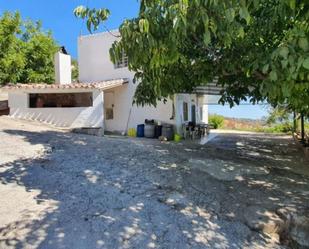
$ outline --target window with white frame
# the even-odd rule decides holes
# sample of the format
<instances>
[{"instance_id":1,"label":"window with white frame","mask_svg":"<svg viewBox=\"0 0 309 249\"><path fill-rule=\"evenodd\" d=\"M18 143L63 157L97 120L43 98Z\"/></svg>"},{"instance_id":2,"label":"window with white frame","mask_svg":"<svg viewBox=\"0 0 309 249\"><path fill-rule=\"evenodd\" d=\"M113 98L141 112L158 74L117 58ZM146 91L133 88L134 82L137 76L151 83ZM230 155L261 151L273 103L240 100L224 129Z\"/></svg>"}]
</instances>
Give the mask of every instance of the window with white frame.
<instances>
[{"instance_id":1,"label":"window with white frame","mask_svg":"<svg viewBox=\"0 0 309 249\"><path fill-rule=\"evenodd\" d=\"M114 65L114 67L115 69L128 67L128 56L124 53L126 52L123 52L121 57Z\"/></svg>"},{"instance_id":2,"label":"window with white frame","mask_svg":"<svg viewBox=\"0 0 309 249\"><path fill-rule=\"evenodd\" d=\"M184 121L188 121L188 103L187 102L183 102L183 119Z\"/></svg>"}]
</instances>

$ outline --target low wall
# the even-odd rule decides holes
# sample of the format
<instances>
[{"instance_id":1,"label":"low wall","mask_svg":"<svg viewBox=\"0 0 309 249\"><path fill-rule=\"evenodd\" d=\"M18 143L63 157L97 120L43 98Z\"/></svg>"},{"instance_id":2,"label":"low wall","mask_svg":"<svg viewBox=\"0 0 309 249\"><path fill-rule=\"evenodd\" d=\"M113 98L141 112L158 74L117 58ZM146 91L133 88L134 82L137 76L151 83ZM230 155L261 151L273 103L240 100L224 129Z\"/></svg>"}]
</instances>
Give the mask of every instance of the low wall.
<instances>
[{"instance_id":1,"label":"low wall","mask_svg":"<svg viewBox=\"0 0 309 249\"><path fill-rule=\"evenodd\" d=\"M104 116L103 109L103 93L97 90L92 90L93 96L93 106L91 107L49 108L29 108L29 100L28 93L50 93L52 92L42 91L31 92L33 91L24 92L18 91L9 93L9 98L10 116L17 118L24 119L33 120L45 123L51 124L57 127L76 128L88 127L95 128L102 128L104 123L103 120ZM62 93L67 91L52 90L54 91L51 93ZM69 92L87 92L82 90L77 91L70 90Z\"/></svg>"}]
</instances>

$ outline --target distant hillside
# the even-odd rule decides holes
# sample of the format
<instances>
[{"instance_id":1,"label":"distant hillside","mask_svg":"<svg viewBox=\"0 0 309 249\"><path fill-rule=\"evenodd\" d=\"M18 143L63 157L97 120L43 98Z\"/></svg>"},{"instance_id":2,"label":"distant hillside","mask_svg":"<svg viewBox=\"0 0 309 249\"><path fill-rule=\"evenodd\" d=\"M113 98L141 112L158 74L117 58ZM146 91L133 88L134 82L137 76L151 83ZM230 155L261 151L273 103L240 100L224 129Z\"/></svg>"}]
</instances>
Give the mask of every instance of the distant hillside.
<instances>
[{"instance_id":1,"label":"distant hillside","mask_svg":"<svg viewBox=\"0 0 309 249\"><path fill-rule=\"evenodd\" d=\"M265 125L265 122L259 119L258 120L254 119L235 118L224 117L224 123L223 127L227 129L231 129L250 130L254 130L259 128Z\"/></svg>"}]
</instances>

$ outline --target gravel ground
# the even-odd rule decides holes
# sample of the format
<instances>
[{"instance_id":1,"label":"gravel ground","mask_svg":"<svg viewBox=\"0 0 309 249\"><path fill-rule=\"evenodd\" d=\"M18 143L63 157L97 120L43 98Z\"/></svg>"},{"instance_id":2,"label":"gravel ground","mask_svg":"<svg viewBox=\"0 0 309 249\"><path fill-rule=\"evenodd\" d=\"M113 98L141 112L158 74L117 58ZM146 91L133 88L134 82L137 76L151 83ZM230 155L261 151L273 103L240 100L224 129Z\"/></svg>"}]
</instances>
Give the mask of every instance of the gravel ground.
<instances>
[{"instance_id":1,"label":"gravel ground","mask_svg":"<svg viewBox=\"0 0 309 249\"><path fill-rule=\"evenodd\" d=\"M162 143L156 140L119 137L114 136L98 137L69 133L32 122L18 121L5 117L0 117L0 248L178 248L287 248L308 243L308 228L309 170L308 163L289 137L254 134L242 134L222 133L203 146L191 142L181 143Z\"/></svg>"}]
</instances>

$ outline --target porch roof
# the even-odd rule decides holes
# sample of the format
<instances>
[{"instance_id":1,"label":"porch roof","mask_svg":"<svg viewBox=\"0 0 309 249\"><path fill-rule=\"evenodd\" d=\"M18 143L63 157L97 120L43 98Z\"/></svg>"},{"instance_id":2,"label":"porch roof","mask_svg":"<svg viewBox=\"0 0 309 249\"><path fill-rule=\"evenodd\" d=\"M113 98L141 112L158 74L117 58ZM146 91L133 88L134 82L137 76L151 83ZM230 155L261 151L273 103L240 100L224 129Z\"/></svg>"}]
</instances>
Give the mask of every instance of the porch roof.
<instances>
[{"instance_id":1,"label":"porch roof","mask_svg":"<svg viewBox=\"0 0 309 249\"><path fill-rule=\"evenodd\" d=\"M222 86L218 85L218 80L215 79L213 82L211 82L204 86L200 86L195 88L193 92L197 94L210 95L222 95L219 93L223 90Z\"/></svg>"},{"instance_id":2,"label":"porch roof","mask_svg":"<svg viewBox=\"0 0 309 249\"><path fill-rule=\"evenodd\" d=\"M62 84L54 83L56 84L36 83L28 84L19 83L15 83L17 84L10 83L2 87L0 87L0 91L8 92L9 91L24 90L28 90L47 89L45 90L52 89L98 89L103 91L104 90L110 89L115 87L123 85L129 82L129 79L125 78L118 78L120 79L105 80L107 81L89 82L75 83L67 84Z\"/></svg>"}]
</instances>

